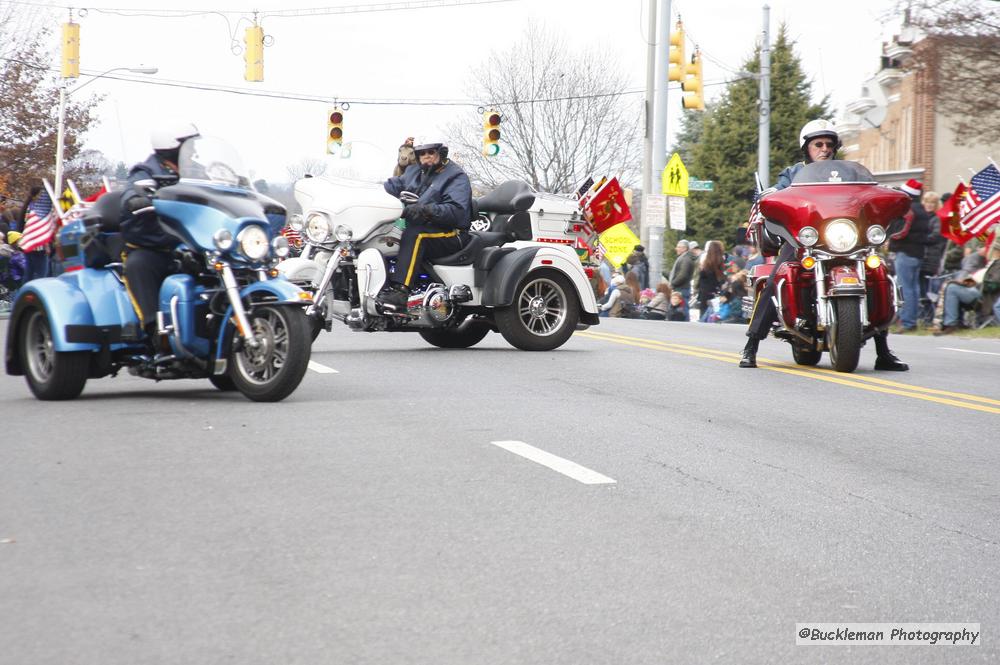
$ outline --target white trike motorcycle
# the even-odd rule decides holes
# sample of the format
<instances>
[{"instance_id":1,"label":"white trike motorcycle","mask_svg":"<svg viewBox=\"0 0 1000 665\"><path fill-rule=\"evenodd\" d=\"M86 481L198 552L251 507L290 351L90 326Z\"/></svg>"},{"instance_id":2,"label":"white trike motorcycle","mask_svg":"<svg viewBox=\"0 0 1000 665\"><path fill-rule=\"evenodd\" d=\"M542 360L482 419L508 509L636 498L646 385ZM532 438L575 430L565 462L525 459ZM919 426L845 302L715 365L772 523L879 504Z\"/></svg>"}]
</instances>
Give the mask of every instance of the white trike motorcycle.
<instances>
[{"instance_id":1,"label":"white trike motorcycle","mask_svg":"<svg viewBox=\"0 0 1000 665\"><path fill-rule=\"evenodd\" d=\"M461 251L418 265L419 279L412 285L405 312L383 311L376 298L394 267L402 233L402 202L378 184L340 178L315 177L296 181L294 193L304 213L291 224L304 237L303 255L283 261L277 268L292 281L314 293L314 304L307 310L316 336L321 329L331 330L333 320L340 320L356 331L416 331L430 344L444 348L467 348L476 344L492 331L500 332L511 345L522 350L553 350L566 342L575 329L598 324L597 306L590 282L574 250L570 246L532 242L531 220L526 208L533 202L524 196L513 196L510 201L486 200L486 206L496 209L490 232L469 231Z\"/></svg>"}]
</instances>

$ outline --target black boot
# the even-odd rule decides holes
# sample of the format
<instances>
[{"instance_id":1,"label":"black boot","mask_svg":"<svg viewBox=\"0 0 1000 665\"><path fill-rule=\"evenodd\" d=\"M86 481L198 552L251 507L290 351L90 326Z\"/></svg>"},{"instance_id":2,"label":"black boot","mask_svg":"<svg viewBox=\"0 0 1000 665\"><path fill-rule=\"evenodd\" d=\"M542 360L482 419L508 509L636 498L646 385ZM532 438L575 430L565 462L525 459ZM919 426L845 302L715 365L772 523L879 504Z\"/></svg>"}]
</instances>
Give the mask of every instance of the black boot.
<instances>
[{"instance_id":1,"label":"black boot","mask_svg":"<svg viewBox=\"0 0 1000 665\"><path fill-rule=\"evenodd\" d=\"M759 340L753 337L750 337L742 353L739 365L740 368L757 368L756 355L759 344Z\"/></svg>"},{"instance_id":2,"label":"black boot","mask_svg":"<svg viewBox=\"0 0 1000 665\"><path fill-rule=\"evenodd\" d=\"M407 299L409 294L409 290L405 285L398 283L390 282L379 293L376 300L385 310L398 313L402 313L406 311L407 307Z\"/></svg>"},{"instance_id":3,"label":"black boot","mask_svg":"<svg viewBox=\"0 0 1000 665\"><path fill-rule=\"evenodd\" d=\"M908 371L909 367L891 352L888 346L887 337L887 333L879 333L874 338L876 348L877 356L874 369L881 371Z\"/></svg>"}]
</instances>

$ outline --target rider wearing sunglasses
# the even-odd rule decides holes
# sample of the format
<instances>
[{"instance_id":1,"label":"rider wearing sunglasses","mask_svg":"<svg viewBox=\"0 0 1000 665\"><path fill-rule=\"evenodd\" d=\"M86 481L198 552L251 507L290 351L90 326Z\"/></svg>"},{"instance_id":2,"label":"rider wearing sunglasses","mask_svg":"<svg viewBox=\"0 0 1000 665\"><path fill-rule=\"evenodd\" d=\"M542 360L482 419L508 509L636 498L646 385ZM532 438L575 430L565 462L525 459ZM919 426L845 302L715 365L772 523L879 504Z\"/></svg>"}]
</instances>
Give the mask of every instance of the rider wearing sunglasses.
<instances>
[{"instance_id":1,"label":"rider wearing sunglasses","mask_svg":"<svg viewBox=\"0 0 1000 665\"><path fill-rule=\"evenodd\" d=\"M464 237L471 224L471 182L461 167L448 159L448 147L442 142L416 144L413 149L419 163L408 166L402 175L388 179L383 186L388 193L398 197L405 191L415 193L418 198L417 203L406 203L401 216L406 222L394 271L389 276L389 283L378 296L378 301L385 307L398 311L405 310L408 292L420 272L420 260L446 256L462 249Z\"/></svg>"},{"instance_id":2,"label":"rider wearing sunglasses","mask_svg":"<svg viewBox=\"0 0 1000 665\"><path fill-rule=\"evenodd\" d=\"M789 187L797 173L808 163L835 159L837 151L841 146L839 136L833 124L825 119L816 119L805 124L800 133L800 146L805 161L787 167L779 174L775 188L779 190ZM755 304L747 332L748 341L742 353L739 366L743 368L757 368L756 355L760 341L766 338L777 318L777 310L773 302L774 286L770 276ZM888 371L906 371L910 368L891 352L887 344L888 330L874 335L877 357L874 369ZM780 264L796 257L796 249L788 243L783 243L777 256L772 275L776 273Z\"/></svg>"}]
</instances>

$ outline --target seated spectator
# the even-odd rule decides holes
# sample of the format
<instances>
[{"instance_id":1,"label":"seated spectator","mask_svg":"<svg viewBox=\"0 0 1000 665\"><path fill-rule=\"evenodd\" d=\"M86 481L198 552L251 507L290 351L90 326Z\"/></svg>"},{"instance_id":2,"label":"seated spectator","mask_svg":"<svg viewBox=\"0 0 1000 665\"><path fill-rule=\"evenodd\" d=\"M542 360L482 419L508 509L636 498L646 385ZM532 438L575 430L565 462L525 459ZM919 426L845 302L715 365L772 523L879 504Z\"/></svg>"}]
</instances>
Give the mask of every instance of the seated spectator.
<instances>
[{"instance_id":1,"label":"seated spectator","mask_svg":"<svg viewBox=\"0 0 1000 665\"><path fill-rule=\"evenodd\" d=\"M612 284L614 288L611 292L606 302L599 307L599 316L608 316L616 318L633 318L629 315L634 313L635 307L635 300L632 289L626 282L626 278L617 273L612 279Z\"/></svg>"},{"instance_id":2,"label":"seated spectator","mask_svg":"<svg viewBox=\"0 0 1000 665\"><path fill-rule=\"evenodd\" d=\"M997 292L1000 288L1000 261L994 259L988 267L978 270L974 273L961 273L959 279L947 283L944 288L944 313L941 327L933 333L937 335L949 334L962 327L961 312L961 305L971 305L985 298L995 299L992 303L992 315L996 323L1000 323L1000 298L997 298Z\"/></svg>"},{"instance_id":3,"label":"seated spectator","mask_svg":"<svg viewBox=\"0 0 1000 665\"><path fill-rule=\"evenodd\" d=\"M641 318L653 320L665 320L667 316L669 307L669 301L672 295L672 290L667 282L662 282L657 286L654 297L646 303L641 314Z\"/></svg>"},{"instance_id":4,"label":"seated spectator","mask_svg":"<svg viewBox=\"0 0 1000 665\"><path fill-rule=\"evenodd\" d=\"M667 314L667 320L674 321L688 321L689 317L687 309L683 298L679 292L675 291L671 294L670 303Z\"/></svg>"}]
</instances>

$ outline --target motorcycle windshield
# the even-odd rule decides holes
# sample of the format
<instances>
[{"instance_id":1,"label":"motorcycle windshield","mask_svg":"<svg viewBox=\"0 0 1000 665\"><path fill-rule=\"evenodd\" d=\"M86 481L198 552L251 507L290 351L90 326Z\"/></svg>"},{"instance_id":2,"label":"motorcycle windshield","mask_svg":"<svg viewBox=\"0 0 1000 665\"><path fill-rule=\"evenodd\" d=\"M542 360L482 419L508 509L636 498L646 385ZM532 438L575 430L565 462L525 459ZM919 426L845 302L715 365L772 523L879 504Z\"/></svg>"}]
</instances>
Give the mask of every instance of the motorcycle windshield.
<instances>
[{"instance_id":1,"label":"motorcycle windshield","mask_svg":"<svg viewBox=\"0 0 1000 665\"><path fill-rule=\"evenodd\" d=\"M178 166L180 177L182 181L220 185L248 190L252 189L249 174L236 150L227 142L216 137L200 136L184 141L180 149Z\"/></svg>"},{"instance_id":2,"label":"motorcycle windshield","mask_svg":"<svg viewBox=\"0 0 1000 665\"><path fill-rule=\"evenodd\" d=\"M852 184L857 183L876 184L875 178L868 169L859 163L842 160L827 160L814 162L805 165L795 176L792 182L792 186L807 184Z\"/></svg>"}]
</instances>

